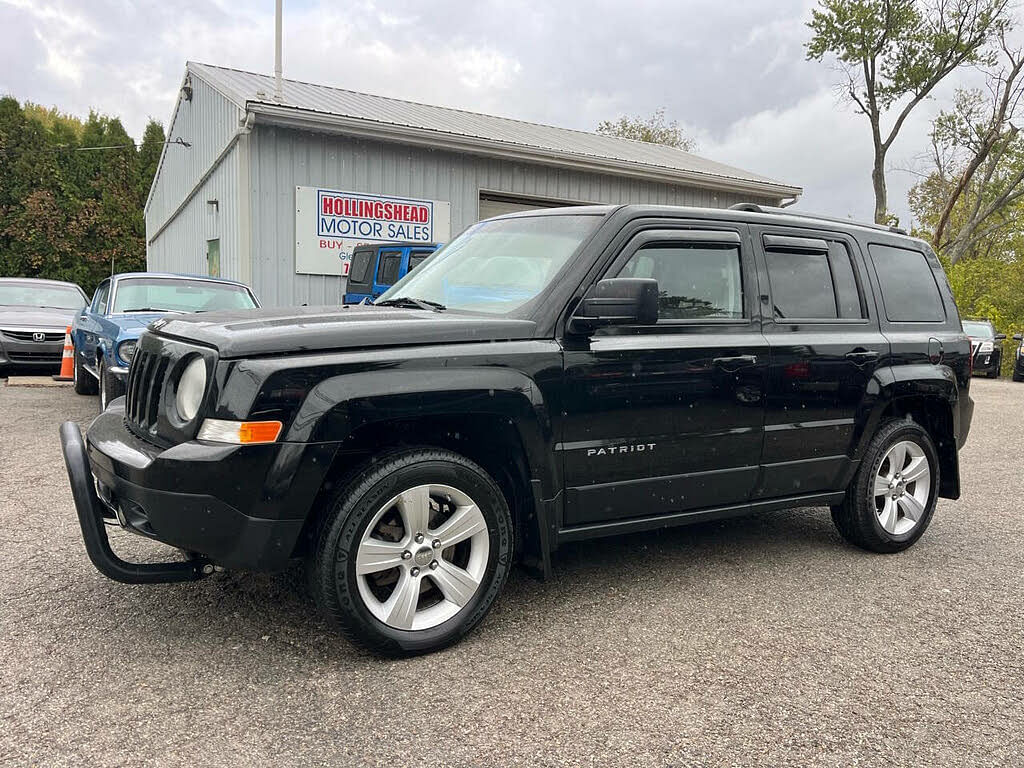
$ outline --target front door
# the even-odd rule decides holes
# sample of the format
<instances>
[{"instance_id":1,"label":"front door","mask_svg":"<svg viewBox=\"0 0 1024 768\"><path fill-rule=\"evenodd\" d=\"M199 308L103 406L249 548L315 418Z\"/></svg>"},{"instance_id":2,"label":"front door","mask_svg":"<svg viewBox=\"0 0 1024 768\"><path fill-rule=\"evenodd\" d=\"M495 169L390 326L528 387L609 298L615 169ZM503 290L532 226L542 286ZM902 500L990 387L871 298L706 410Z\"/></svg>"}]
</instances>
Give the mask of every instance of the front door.
<instances>
[{"instance_id":1,"label":"front door","mask_svg":"<svg viewBox=\"0 0 1024 768\"><path fill-rule=\"evenodd\" d=\"M753 497L759 499L800 496L845 488L854 468L854 454L871 405L869 383L879 367L889 365L889 343L880 331L876 309L862 287L868 284L864 261L856 241L840 233L763 227L752 228L758 245L765 333L771 351L765 419L763 474Z\"/></svg>"},{"instance_id":2,"label":"front door","mask_svg":"<svg viewBox=\"0 0 1024 768\"><path fill-rule=\"evenodd\" d=\"M603 277L639 277L659 280L659 319L655 326L615 326L596 330L590 338L564 338L566 394L560 447L566 488L565 521L568 526L741 504L748 500L757 478L762 439L763 403L768 351L758 313L755 269L745 225L697 223L694 229L662 228L638 232L613 260Z\"/></svg>"}]
</instances>

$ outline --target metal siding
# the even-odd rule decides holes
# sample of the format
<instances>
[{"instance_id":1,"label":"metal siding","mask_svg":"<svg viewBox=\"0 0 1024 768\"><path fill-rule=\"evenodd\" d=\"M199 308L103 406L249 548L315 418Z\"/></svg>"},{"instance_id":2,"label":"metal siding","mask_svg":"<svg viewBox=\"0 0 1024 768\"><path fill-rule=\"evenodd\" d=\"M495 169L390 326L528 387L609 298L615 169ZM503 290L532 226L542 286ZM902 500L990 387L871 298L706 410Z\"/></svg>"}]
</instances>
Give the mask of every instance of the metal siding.
<instances>
[{"instance_id":1,"label":"metal siding","mask_svg":"<svg viewBox=\"0 0 1024 768\"><path fill-rule=\"evenodd\" d=\"M169 143L163 156L146 212L147 240L164 224L213 164L235 134L243 112L208 83L193 75L191 79L193 91L192 101L184 101L179 94L179 101L167 133L169 142L180 138L192 145L187 147Z\"/></svg>"},{"instance_id":2,"label":"metal siding","mask_svg":"<svg viewBox=\"0 0 1024 768\"><path fill-rule=\"evenodd\" d=\"M220 239L220 255L221 277L244 280L240 264L239 187L239 150L237 145L229 151L215 171L211 174L186 206L149 246L147 257L148 270L196 274L207 274L206 241L212 239ZM219 209L214 208L206 202L213 199L219 200Z\"/></svg>"},{"instance_id":3,"label":"metal siding","mask_svg":"<svg viewBox=\"0 0 1024 768\"><path fill-rule=\"evenodd\" d=\"M317 186L375 194L387 194L450 201L452 237L477 220L480 190L541 199L555 198L597 203L648 203L725 207L741 201L777 205L779 199L757 198L730 193L542 166L401 145L306 132L256 124L251 137L252 158L251 177L253 273L252 285L265 306L338 304L344 289L344 277L295 274L294 264L295 232L294 209L294 187Z\"/></svg>"}]
</instances>

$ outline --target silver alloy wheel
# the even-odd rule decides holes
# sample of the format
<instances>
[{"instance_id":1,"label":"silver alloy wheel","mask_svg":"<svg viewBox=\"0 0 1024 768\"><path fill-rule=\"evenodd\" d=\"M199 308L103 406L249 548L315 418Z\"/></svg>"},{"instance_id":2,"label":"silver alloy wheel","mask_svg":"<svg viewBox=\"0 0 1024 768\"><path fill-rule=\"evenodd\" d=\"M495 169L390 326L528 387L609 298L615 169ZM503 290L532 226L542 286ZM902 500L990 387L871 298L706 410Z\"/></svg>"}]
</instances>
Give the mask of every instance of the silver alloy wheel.
<instances>
[{"instance_id":1,"label":"silver alloy wheel","mask_svg":"<svg viewBox=\"0 0 1024 768\"><path fill-rule=\"evenodd\" d=\"M917 526L924 514L929 501L931 486L931 470L929 460L922 447L913 441L905 440L896 443L889 448L879 467L874 484L874 499L879 522L884 530L893 535L906 535Z\"/></svg>"},{"instance_id":2,"label":"silver alloy wheel","mask_svg":"<svg viewBox=\"0 0 1024 768\"><path fill-rule=\"evenodd\" d=\"M454 617L475 595L483 580L489 557L489 540L486 520L475 502L464 492L446 485L431 484L417 486L398 494L381 507L371 519L357 548L355 568L359 592L365 605L378 620L391 627L404 630L422 630L436 626ZM380 538L381 527L396 511L403 531L393 542ZM393 589L385 597L375 586L382 578L394 580ZM432 520L443 516L443 511L450 513L431 527Z\"/></svg>"}]
</instances>

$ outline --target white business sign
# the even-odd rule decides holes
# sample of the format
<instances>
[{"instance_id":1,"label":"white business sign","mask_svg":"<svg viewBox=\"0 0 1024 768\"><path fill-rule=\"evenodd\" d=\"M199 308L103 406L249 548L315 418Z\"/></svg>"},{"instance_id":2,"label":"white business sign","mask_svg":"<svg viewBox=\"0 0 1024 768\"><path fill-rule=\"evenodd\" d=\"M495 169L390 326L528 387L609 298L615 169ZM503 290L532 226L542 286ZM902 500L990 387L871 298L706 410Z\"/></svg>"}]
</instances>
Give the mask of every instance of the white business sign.
<instances>
[{"instance_id":1,"label":"white business sign","mask_svg":"<svg viewBox=\"0 0 1024 768\"><path fill-rule=\"evenodd\" d=\"M446 242L450 236L450 202L434 201L298 186L296 190L296 231L295 272L303 274L322 274L347 276L352 252L359 245L398 241L420 243Z\"/></svg>"}]
</instances>

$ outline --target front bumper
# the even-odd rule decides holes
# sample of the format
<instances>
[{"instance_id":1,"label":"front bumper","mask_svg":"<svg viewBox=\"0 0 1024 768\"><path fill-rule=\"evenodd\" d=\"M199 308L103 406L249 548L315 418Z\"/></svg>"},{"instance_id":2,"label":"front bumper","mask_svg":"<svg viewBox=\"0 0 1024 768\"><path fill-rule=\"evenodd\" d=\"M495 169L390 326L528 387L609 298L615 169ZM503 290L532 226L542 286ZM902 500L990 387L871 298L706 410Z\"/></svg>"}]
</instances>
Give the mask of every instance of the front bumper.
<instances>
[{"instance_id":1,"label":"front bumper","mask_svg":"<svg viewBox=\"0 0 1024 768\"><path fill-rule=\"evenodd\" d=\"M998 372L1000 361L998 353L994 350L986 353L980 352L976 352L974 355L972 371L975 374L989 374L993 372Z\"/></svg>"},{"instance_id":2,"label":"front bumper","mask_svg":"<svg viewBox=\"0 0 1024 768\"><path fill-rule=\"evenodd\" d=\"M117 523L132 531L199 556L201 562L231 568L280 570L290 561L314 496L330 463L323 446L287 444L242 446L187 442L165 450L137 438L124 427L124 400L117 400L93 422L84 441L75 423L66 423L61 429L61 439L78 515L89 555L103 574L112 575L98 563L89 540L106 537L102 522ZM93 530L98 519L101 537ZM180 580L150 578L146 581Z\"/></svg>"},{"instance_id":3,"label":"front bumper","mask_svg":"<svg viewBox=\"0 0 1024 768\"><path fill-rule=\"evenodd\" d=\"M5 337L0 340L0 366L60 366L63 349L63 341L57 342L25 342L13 340Z\"/></svg>"}]
</instances>

